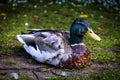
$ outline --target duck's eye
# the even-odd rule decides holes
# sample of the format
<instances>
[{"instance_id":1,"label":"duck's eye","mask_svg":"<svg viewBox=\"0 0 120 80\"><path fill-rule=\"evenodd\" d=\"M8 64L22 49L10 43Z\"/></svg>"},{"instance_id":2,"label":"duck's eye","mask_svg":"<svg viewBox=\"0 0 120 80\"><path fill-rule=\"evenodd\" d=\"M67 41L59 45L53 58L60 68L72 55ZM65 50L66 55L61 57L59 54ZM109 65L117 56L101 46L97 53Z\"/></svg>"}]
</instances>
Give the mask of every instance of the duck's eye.
<instances>
[{"instance_id":1,"label":"duck's eye","mask_svg":"<svg viewBox=\"0 0 120 80\"><path fill-rule=\"evenodd\" d=\"M78 33L80 35L84 35L85 33L85 31L83 30L79 30Z\"/></svg>"}]
</instances>

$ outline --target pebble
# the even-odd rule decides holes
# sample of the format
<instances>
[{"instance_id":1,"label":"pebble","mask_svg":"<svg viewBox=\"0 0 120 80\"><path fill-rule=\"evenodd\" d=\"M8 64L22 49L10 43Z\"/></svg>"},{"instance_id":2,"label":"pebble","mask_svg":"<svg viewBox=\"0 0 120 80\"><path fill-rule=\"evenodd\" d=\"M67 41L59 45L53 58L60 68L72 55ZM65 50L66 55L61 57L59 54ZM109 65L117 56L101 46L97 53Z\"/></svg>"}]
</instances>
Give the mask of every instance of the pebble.
<instances>
[{"instance_id":1,"label":"pebble","mask_svg":"<svg viewBox=\"0 0 120 80\"><path fill-rule=\"evenodd\" d=\"M28 23L26 21L25 26L28 26Z\"/></svg>"},{"instance_id":2,"label":"pebble","mask_svg":"<svg viewBox=\"0 0 120 80\"><path fill-rule=\"evenodd\" d=\"M18 73L12 72L11 74L10 72L10 77L16 79L18 79Z\"/></svg>"},{"instance_id":3,"label":"pebble","mask_svg":"<svg viewBox=\"0 0 120 80\"><path fill-rule=\"evenodd\" d=\"M34 8L37 8L37 5L34 5Z\"/></svg>"},{"instance_id":4,"label":"pebble","mask_svg":"<svg viewBox=\"0 0 120 80\"><path fill-rule=\"evenodd\" d=\"M104 18L101 14L100 18Z\"/></svg>"},{"instance_id":5,"label":"pebble","mask_svg":"<svg viewBox=\"0 0 120 80\"><path fill-rule=\"evenodd\" d=\"M63 71L56 70L52 70L52 73L59 76L67 76L67 73Z\"/></svg>"},{"instance_id":6,"label":"pebble","mask_svg":"<svg viewBox=\"0 0 120 80\"><path fill-rule=\"evenodd\" d=\"M52 2L48 3L51 5L54 3Z\"/></svg>"},{"instance_id":7,"label":"pebble","mask_svg":"<svg viewBox=\"0 0 120 80\"><path fill-rule=\"evenodd\" d=\"M94 14L90 14L91 17L94 17Z\"/></svg>"},{"instance_id":8,"label":"pebble","mask_svg":"<svg viewBox=\"0 0 120 80\"><path fill-rule=\"evenodd\" d=\"M48 13L47 12L47 10L44 10L44 14Z\"/></svg>"},{"instance_id":9,"label":"pebble","mask_svg":"<svg viewBox=\"0 0 120 80\"><path fill-rule=\"evenodd\" d=\"M120 19L116 16L115 19L116 20Z\"/></svg>"},{"instance_id":10,"label":"pebble","mask_svg":"<svg viewBox=\"0 0 120 80\"><path fill-rule=\"evenodd\" d=\"M17 3L13 3L12 6L14 7L18 5Z\"/></svg>"},{"instance_id":11,"label":"pebble","mask_svg":"<svg viewBox=\"0 0 120 80\"><path fill-rule=\"evenodd\" d=\"M40 3L44 2L42 1L44 0L40 0Z\"/></svg>"},{"instance_id":12,"label":"pebble","mask_svg":"<svg viewBox=\"0 0 120 80\"><path fill-rule=\"evenodd\" d=\"M27 17L27 15L25 14L22 16Z\"/></svg>"},{"instance_id":13,"label":"pebble","mask_svg":"<svg viewBox=\"0 0 120 80\"><path fill-rule=\"evenodd\" d=\"M58 2L58 4L62 4L62 2Z\"/></svg>"},{"instance_id":14,"label":"pebble","mask_svg":"<svg viewBox=\"0 0 120 80\"><path fill-rule=\"evenodd\" d=\"M61 72L61 74L59 75L63 76L67 76L66 72Z\"/></svg>"}]
</instances>

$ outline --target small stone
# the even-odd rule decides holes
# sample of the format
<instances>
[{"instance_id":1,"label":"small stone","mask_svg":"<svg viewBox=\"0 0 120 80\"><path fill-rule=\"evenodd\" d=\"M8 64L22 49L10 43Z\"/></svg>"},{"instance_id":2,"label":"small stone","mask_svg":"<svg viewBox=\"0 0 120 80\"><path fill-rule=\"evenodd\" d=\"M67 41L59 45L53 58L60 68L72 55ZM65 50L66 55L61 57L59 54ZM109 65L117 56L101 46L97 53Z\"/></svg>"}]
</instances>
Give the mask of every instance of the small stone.
<instances>
[{"instance_id":1,"label":"small stone","mask_svg":"<svg viewBox=\"0 0 120 80\"><path fill-rule=\"evenodd\" d=\"M48 3L51 5L54 3L52 2Z\"/></svg>"},{"instance_id":2,"label":"small stone","mask_svg":"<svg viewBox=\"0 0 120 80\"><path fill-rule=\"evenodd\" d=\"M62 0L63 3L67 2L65 1L67 0Z\"/></svg>"},{"instance_id":3,"label":"small stone","mask_svg":"<svg viewBox=\"0 0 120 80\"><path fill-rule=\"evenodd\" d=\"M13 3L12 6L14 7L18 5L17 3Z\"/></svg>"},{"instance_id":4,"label":"small stone","mask_svg":"<svg viewBox=\"0 0 120 80\"><path fill-rule=\"evenodd\" d=\"M58 4L62 4L62 2L58 2Z\"/></svg>"},{"instance_id":5,"label":"small stone","mask_svg":"<svg viewBox=\"0 0 120 80\"><path fill-rule=\"evenodd\" d=\"M79 13L84 14L84 12L82 11Z\"/></svg>"},{"instance_id":6,"label":"small stone","mask_svg":"<svg viewBox=\"0 0 120 80\"><path fill-rule=\"evenodd\" d=\"M100 8L99 6L99 10L102 10L101 6Z\"/></svg>"},{"instance_id":7,"label":"small stone","mask_svg":"<svg viewBox=\"0 0 120 80\"><path fill-rule=\"evenodd\" d=\"M6 20L6 17L3 17L3 20Z\"/></svg>"},{"instance_id":8,"label":"small stone","mask_svg":"<svg viewBox=\"0 0 120 80\"><path fill-rule=\"evenodd\" d=\"M37 8L37 5L34 5L34 8Z\"/></svg>"},{"instance_id":9,"label":"small stone","mask_svg":"<svg viewBox=\"0 0 120 80\"><path fill-rule=\"evenodd\" d=\"M91 17L94 17L94 14L90 14Z\"/></svg>"},{"instance_id":10,"label":"small stone","mask_svg":"<svg viewBox=\"0 0 120 80\"><path fill-rule=\"evenodd\" d=\"M75 3L71 2L71 5L75 7L76 6Z\"/></svg>"},{"instance_id":11,"label":"small stone","mask_svg":"<svg viewBox=\"0 0 120 80\"><path fill-rule=\"evenodd\" d=\"M26 21L25 26L28 26L28 23Z\"/></svg>"},{"instance_id":12,"label":"small stone","mask_svg":"<svg viewBox=\"0 0 120 80\"><path fill-rule=\"evenodd\" d=\"M42 1L44 0L40 0L40 3L44 2Z\"/></svg>"},{"instance_id":13,"label":"small stone","mask_svg":"<svg viewBox=\"0 0 120 80\"><path fill-rule=\"evenodd\" d=\"M120 19L116 16L115 19L116 20Z\"/></svg>"},{"instance_id":14,"label":"small stone","mask_svg":"<svg viewBox=\"0 0 120 80\"><path fill-rule=\"evenodd\" d=\"M63 76L67 76L66 72L61 72L61 74L59 75Z\"/></svg>"},{"instance_id":15,"label":"small stone","mask_svg":"<svg viewBox=\"0 0 120 80\"><path fill-rule=\"evenodd\" d=\"M50 79L50 77L44 77L45 80Z\"/></svg>"},{"instance_id":16,"label":"small stone","mask_svg":"<svg viewBox=\"0 0 120 80\"><path fill-rule=\"evenodd\" d=\"M16 79L18 79L18 73L12 72L11 74L10 72L10 77Z\"/></svg>"},{"instance_id":17,"label":"small stone","mask_svg":"<svg viewBox=\"0 0 120 80\"><path fill-rule=\"evenodd\" d=\"M44 10L44 14L48 13L47 12L47 10Z\"/></svg>"},{"instance_id":18,"label":"small stone","mask_svg":"<svg viewBox=\"0 0 120 80\"><path fill-rule=\"evenodd\" d=\"M104 18L101 14L100 18Z\"/></svg>"},{"instance_id":19,"label":"small stone","mask_svg":"<svg viewBox=\"0 0 120 80\"><path fill-rule=\"evenodd\" d=\"M25 15L24 13L23 17L27 17L26 13Z\"/></svg>"},{"instance_id":20,"label":"small stone","mask_svg":"<svg viewBox=\"0 0 120 80\"><path fill-rule=\"evenodd\" d=\"M86 7L87 5L87 3L84 3L83 6Z\"/></svg>"},{"instance_id":21,"label":"small stone","mask_svg":"<svg viewBox=\"0 0 120 80\"><path fill-rule=\"evenodd\" d=\"M56 70L52 70L52 73L59 76L67 76L67 73L63 71Z\"/></svg>"},{"instance_id":22,"label":"small stone","mask_svg":"<svg viewBox=\"0 0 120 80\"><path fill-rule=\"evenodd\" d=\"M54 13L57 13L57 11L54 11Z\"/></svg>"}]
</instances>

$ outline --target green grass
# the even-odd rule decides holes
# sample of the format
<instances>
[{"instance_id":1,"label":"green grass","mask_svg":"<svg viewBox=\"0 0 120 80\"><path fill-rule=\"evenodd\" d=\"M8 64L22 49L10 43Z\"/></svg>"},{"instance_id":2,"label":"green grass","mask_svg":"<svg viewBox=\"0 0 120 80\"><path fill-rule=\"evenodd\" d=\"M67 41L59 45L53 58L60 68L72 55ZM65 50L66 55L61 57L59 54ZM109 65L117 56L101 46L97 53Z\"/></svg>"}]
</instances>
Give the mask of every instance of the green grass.
<instances>
[{"instance_id":1,"label":"green grass","mask_svg":"<svg viewBox=\"0 0 120 80\"><path fill-rule=\"evenodd\" d=\"M86 77L82 78L84 77L77 78L67 77L63 77L60 76L56 77L52 77L47 80L89 80L87 79L91 80L90 79Z\"/></svg>"},{"instance_id":2,"label":"green grass","mask_svg":"<svg viewBox=\"0 0 120 80\"><path fill-rule=\"evenodd\" d=\"M102 72L100 73L94 73L91 77L92 80L119 80L120 78L119 73L120 75L120 70L106 69Z\"/></svg>"},{"instance_id":3,"label":"green grass","mask_svg":"<svg viewBox=\"0 0 120 80\"><path fill-rule=\"evenodd\" d=\"M117 70L111 69L107 68L109 69L106 69L102 72L97 73L93 73L90 77L81 77L77 78L73 77L62 77L60 76L56 77L52 77L49 79L47 80L119 80L120 78L119 73L120 75L120 71L118 68Z\"/></svg>"},{"instance_id":4,"label":"green grass","mask_svg":"<svg viewBox=\"0 0 120 80\"><path fill-rule=\"evenodd\" d=\"M90 76L92 77L81 77L77 78L67 77L53 77L47 80L119 80L120 78L119 73L120 75L120 70L106 69L102 72L98 73L94 73ZM112 74L111 75L111 73L112 73ZM117 76L117 77L116 78L116 76Z\"/></svg>"},{"instance_id":5,"label":"green grass","mask_svg":"<svg viewBox=\"0 0 120 80\"><path fill-rule=\"evenodd\" d=\"M100 52L96 54L92 54L91 56L93 61L96 62L109 62L114 60L115 57L116 56L111 53L105 52Z\"/></svg>"},{"instance_id":6,"label":"green grass","mask_svg":"<svg viewBox=\"0 0 120 80\"><path fill-rule=\"evenodd\" d=\"M17 63L10 61L8 61L3 64L10 65L15 65Z\"/></svg>"},{"instance_id":7,"label":"green grass","mask_svg":"<svg viewBox=\"0 0 120 80\"><path fill-rule=\"evenodd\" d=\"M76 7L66 4L57 5L59 4L50 5L49 3L46 3L42 4L38 4L38 8L34 9L33 4L22 4L17 7L13 8L14 7L9 7L9 5L5 5L0 8L2 8L1 13L5 13L8 15L4 16L0 15L0 54L11 54L24 53L24 51L20 51L21 47L22 49L22 44L20 44L16 38L16 35L21 33L22 30L23 32L26 26L25 25L25 23L26 23L30 24L27 27L31 28L48 29L67 30L69 30L71 24L76 17L77 19L82 11L84 15L85 14L90 15L91 13L94 14L94 17L90 17L86 18L89 22L90 23L93 30L94 31L102 38L102 41L100 42L95 41L89 37L85 35L84 42L88 48L91 52L92 53L91 56L93 62L103 62L107 63L113 61L119 63L120 63L120 56L118 53L112 52L104 52L104 50L113 48L120 47L120 38L119 34L120 30L120 25L119 21L115 21L113 16L117 15L107 12L103 11L105 10L99 11L97 8L100 6L98 5L90 5L86 7L82 7L81 3L80 5L79 3ZM110 69L106 70L101 73L93 74L94 75L90 78L84 78L81 77L77 80L89 80L118 80L118 74L120 74L120 69L115 71ZM14 63L8 62L6 63L8 64L12 64ZM35 17L36 16L38 17L37 21ZM53 79L55 80L58 80L59 76L58 78ZM74 77L73 79L70 80L74 80ZM47 13L44 12L48 11L47 12ZM113 75L110 74L113 73ZM112 75L112 79L111 77Z\"/></svg>"},{"instance_id":8,"label":"green grass","mask_svg":"<svg viewBox=\"0 0 120 80\"><path fill-rule=\"evenodd\" d=\"M18 78L17 80L34 80L34 79L27 77L20 77L22 78ZM16 80L16 79L12 78L0 77L0 80Z\"/></svg>"}]
</instances>

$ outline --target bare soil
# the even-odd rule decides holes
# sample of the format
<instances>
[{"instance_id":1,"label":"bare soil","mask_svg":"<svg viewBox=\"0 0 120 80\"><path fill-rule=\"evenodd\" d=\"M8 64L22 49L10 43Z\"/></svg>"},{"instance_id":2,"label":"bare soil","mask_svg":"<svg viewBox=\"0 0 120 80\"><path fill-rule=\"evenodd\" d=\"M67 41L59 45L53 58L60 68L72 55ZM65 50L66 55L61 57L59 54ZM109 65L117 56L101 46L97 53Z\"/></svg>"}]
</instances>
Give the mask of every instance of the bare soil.
<instances>
[{"instance_id":1,"label":"bare soil","mask_svg":"<svg viewBox=\"0 0 120 80\"><path fill-rule=\"evenodd\" d=\"M94 72L98 73L103 71L104 70L109 67L110 68L115 69L119 69L120 65L119 64L114 62L104 63L96 63L90 62L92 63L88 66L84 68L78 70L77 68L77 70L73 69L72 70L70 69L64 69L56 68L56 67L45 64L43 64L34 60L30 55L26 54L16 54L12 55L0 55L0 76L10 77L8 75L13 72L14 72L18 73L19 77L25 77L23 76L33 78L35 80L39 80L43 79L41 80L47 79L51 77L58 76L62 76L77 77L75 78L82 76L88 77ZM64 74L64 75L62 74L63 72Z\"/></svg>"}]
</instances>

